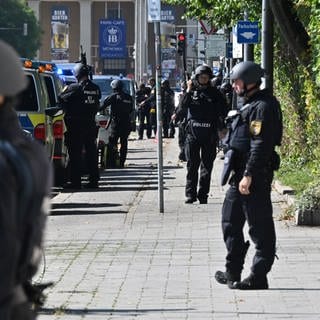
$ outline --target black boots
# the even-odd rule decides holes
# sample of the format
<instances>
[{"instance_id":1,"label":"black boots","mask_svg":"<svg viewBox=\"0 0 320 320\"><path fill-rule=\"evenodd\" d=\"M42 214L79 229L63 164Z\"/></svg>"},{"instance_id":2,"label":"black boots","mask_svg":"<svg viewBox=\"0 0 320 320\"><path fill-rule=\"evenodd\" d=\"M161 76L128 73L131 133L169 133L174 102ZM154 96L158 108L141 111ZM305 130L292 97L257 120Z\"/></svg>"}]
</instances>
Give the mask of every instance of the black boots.
<instances>
[{"instance_id":1,"label":"black boots","mask_svg":"<svg viewBox=\"0 0 320 320\"><path fill-rule=\"evenodd\" d=\"M234 283L234 289L247 290L260 290L267 289L269 288L268 283L268 281L266 275L262 276L255 276L254 274L250 274L248 277L241 281Z\"/></svg>"},{"instance_id":2,"label":"black boots","mask_svg":"<svg viewBox=\"0 0 320 320\"><path fill-rule=\"evenodd\" d=\"M241 278L241 275L239 274L234 274L228 271L224 272L220 271L217 271L215 274L215 278L218 283L223 284L227 284L230 289L234 289L234 284L240 282Z\"/></svg>"},{"instance_id":3,"label":"black boots","mask_svg":"<svg viewBox=\"0 0 320 320\"><path fill-rule=\"evenodd\" d=\"M226 272L218 271L215 274L215 278L218 283L223 284L227 284L230 289L249 290L264 290L269 288L268 283L268 281L266 275L262 276L255 276L254 274L250 274L248 277L241 281L240 282L241 276L240 274L233 274L227 271Z\"/></svg>"}]
</instances>

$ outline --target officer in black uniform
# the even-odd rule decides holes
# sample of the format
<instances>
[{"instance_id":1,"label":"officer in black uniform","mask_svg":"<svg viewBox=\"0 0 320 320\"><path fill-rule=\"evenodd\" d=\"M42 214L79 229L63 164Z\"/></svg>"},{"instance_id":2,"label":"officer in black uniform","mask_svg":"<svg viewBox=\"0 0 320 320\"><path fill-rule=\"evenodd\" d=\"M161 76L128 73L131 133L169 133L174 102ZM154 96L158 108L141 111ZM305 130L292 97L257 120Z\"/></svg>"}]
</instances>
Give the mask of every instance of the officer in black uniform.
<instances>
[{"instance_id":1,"label":"officer in black uniform","mask_svg":"<svg viewBox=\"0 0 320 320\"><path fill-rule=\"evenodd\" d=\"M276 240L275 229L272 215L271 186L273 178L273 171L279 167L279 158L275 151L275 146L280 145L282 136L282 118L280 106L275 97L266 90L260 90L261 79L264 75L263 69L252 61L238 63L232 70L231 75L235 92L244 99L245 104L240 111L240 116L232 124L232 131L229 137L229 147L233 152L232 166L233 174L229 182L230 187L226 194L222 211L222 225L223 235L227 250L226 263L226 272L216 271L215 278L219 283L226 284L232 289L250 290L255 289L268 289L267 273L271 270L276 252ZM244 240L243 229L246 220L248 224L250 236L255 245L256 251L249 276L241 281L241 274L249 242Z\"/></svg>"},{"instance_id":2,"label":"officer in black uniform","mask_svg":"<svg viewBox=\"0 0 320 320\"><path fill-rule=\"evenodd\" d=\"M82 170L81 165L83 147L85 148L87 165L89 174L89 183L84 186L87 188L98 188L99 175L97 149L97 137L98 129L95 120L95 116L99 108L99 101L101 94L99 87L88 78L89 72L89 66L82 63L77 63L74 68L74 74L79 82L71 84L64 89L59 98L62 106L65 111L65 121L67 129L66 136L66 142L68 149L70 160L71 179L71 184L66 185L65 188L76 189L81 189L81 180Z\"/></svg>"},{"instance_id":3,"label":"officer in black uniform","mask_svg":"<svg viewBox=\"0 0 320 320\"><path fill-rule=\"evenodd\" d=\"M154 135L156 135L157 129L157 124L156 105L156 82L154 78L150 78L148 81L150 92L149 97L143 101L140 105L141 107L148 106L149 112L149 120L151 127L152 132L153 130Z\"/></svg>"},{"instance_id":4,"label":"officer in black uniform","mask_svg":"<svg viewBox=\"0 0 320 320\"><path fill-rule=\"evenodd\" d=\"M120 167L124 167L127 155L128 143L128 139L131 129L130 124L131 114L134 110L133 101L132 97L128 94L123 91L123 83L119 80L113 80L111 83L111 87L114 93L104 99L103 109L110 105L111 107L111 131L109 139L109 150L114 150L114 154L118 152L118 141L120 138Z\"/></svg>"},{"instance_id":5,"label":"officer in black uniform","mask_svg":"<svg viewBox=\"0 0 320 320\"><path fill-rule=\"evenodd\" d=\"M169 129L170 127L171 117L174 111L174 93L172 89L170 88L170 84L168 80L166 79L162 81L161 86L161 100L163 116L163 137L168 139L169 135Z\"/></svg>"},{"instance_id":6,"label":"officer in black uniform","mask_svg":"<svg viewBox=\"0 0 320 320\"><path fill-rule=\"evenodd\" d=\"M205 65L201 65L195 69L195 79L187 81L187 90L175 115L179 117L180 113L187 112L187 124L186 131L185 152L187 161L186 196L186 203L193 203L198 199L201 204L206 204L210 187L211 174L215 157L218 138L218 130L222 129L226 110L224 99L218 89L212 86L210 80L213 77L211 68ZM200 169L199 189L197 193L199 165Z\"/></svg>"},{"instance_id":7,"label":"officer in black uniform","mask_svg":"<svg viewBox=\"0 0 320 320\"><path fill-rule=\"evenodd\" d=\"M149 112L150 112L150 106L148 103L146 104L141 103L148 98L150 94L150 88L146 87L144 83L140 84L139 89L136 93L136 101L138 108L138 113L139 125L138 132L139 136L139 140L143 140L143 133L146 128L146 132L147 138L151 138L151 128Z\"/></svg>"},{"instance_id":8,"label":"officer in black uniform","mask_svg":"<svg viewBox=\"0 0 320 320\"><path fill-rule=\"evenodd\" d=\"M24 74L17 53L8 45L0 40L0 69L5 76L5 81L0 82L0 173L1 177L0 184L0 257L0 319L7 320L29 320L37 318L31 307L31 302L26 290L26 286L30 287L30 282L37 270L41 256L41 247L45 221L48 213L52 180L51 164L42 145L26 136L21 127L14 108L18 102L17 94L21 93L27 86L27 79Z\"/></svg>"}]
</instances>

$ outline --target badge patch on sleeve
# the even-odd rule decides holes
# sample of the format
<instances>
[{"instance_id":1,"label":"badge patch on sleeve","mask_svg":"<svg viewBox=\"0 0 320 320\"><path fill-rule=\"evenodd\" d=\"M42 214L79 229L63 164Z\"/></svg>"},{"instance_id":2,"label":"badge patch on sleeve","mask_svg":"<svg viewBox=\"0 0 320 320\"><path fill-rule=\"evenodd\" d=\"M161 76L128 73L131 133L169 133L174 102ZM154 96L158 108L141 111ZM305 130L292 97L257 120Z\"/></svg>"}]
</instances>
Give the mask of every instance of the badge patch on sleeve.
<instances>
[{"instance_id":1,"label":"badge patch on sleeve","mask_svg":"<svg viewBox=\"0 0 320 320\"><path fill-rule=\"evenodd\" d=\"M252 121L250 124L250 133L255 136L260 134L262 125L262 121Z\"/></svg>"}]
</instances>

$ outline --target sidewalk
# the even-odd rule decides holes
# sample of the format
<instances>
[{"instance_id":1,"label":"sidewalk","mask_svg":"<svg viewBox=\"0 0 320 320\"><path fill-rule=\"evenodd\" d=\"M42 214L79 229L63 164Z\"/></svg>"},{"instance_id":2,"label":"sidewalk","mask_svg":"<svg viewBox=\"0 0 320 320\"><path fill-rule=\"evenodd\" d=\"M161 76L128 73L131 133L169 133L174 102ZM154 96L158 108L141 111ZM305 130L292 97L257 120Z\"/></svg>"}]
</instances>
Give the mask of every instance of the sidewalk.
<instances>
[{"instance_id":1,"label":"sidewalk","mask_svg":"<svg viewBox=\"0 0 320 320\"><path fill-rule=\"evenodd\" d=\"M225 250L220 226L221 210L225 189L219 186L222 160L216 159L208 205L184 204L185 164L177 161L178 149L176 140L164 139L164 156L164 213L159 213L157 177L157 144L152 140L133 140L129 142L128 166L124 169L110 169L103 173L99 190L95 192L61 193L53 198L53 209L48 221L45 248L45 263L37 278L42 281L55 281L55 286L48 290L48 300L38 319L42 320L71 319L120 319L124 320L189 319L194 320L223 319L320 319L320 228L298 227L289 222L277 221L281 212L282 198L274 192L273 197L278 243L278 257L269 276L270 289L247 292L229 289L213 280L215 271L224 269ZM253 252L252 244L246 260L245 277L248 273Z\"/></svg>"}]
</instances>

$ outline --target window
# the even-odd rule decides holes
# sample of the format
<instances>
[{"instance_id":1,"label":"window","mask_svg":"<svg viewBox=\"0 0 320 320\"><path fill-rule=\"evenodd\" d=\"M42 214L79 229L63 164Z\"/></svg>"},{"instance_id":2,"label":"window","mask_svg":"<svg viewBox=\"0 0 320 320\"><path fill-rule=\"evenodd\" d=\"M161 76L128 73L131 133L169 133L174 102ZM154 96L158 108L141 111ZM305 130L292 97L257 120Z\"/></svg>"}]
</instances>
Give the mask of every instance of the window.
<instances>
[{"instance_id":1,"label":"window","mask_svg":"<svg viewBox=\"0 0 320 320\"><path fill-rule=\"evenodd\" d=\"M35 80L33 76L31 75L26 75L28 80L28 85L26 89L19 95L19 99L18 104L16 108L17 111L38 111L39 108L38 103L37 93L35 85Z\"/></svg>"}]
</instances>

